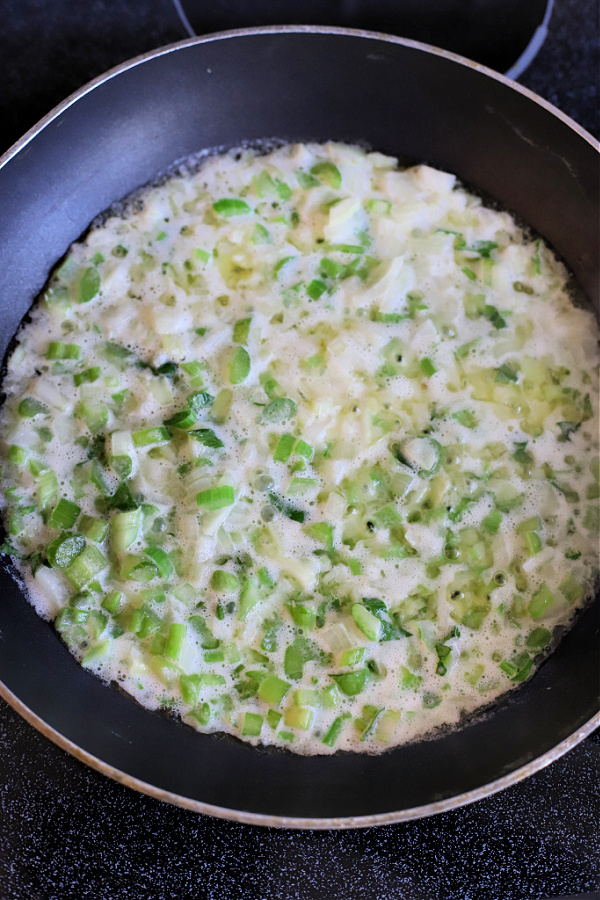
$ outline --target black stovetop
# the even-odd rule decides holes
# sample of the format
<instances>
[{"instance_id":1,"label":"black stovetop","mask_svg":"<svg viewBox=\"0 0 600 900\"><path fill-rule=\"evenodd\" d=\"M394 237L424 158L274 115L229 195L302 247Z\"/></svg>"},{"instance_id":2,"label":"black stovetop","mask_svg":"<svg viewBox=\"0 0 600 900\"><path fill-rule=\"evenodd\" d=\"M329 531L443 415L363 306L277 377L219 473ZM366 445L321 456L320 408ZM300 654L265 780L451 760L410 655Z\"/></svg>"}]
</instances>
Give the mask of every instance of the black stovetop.
<instances>
[{"instance_id":1,"label":"black stovetop","mask_svg":"<svg viewBox=\"0 0 600 900\"><path fill-rule=\"evenodd\" d=\"M134 792L89 769L47 741L0 700L0 900L7 900L193 898L213 900L455 900L513 900L571 897L596 890L599 882L600 733L592 734L568 754L538 774L497 795L464 808L419 821L358 831L292 832L239 825L180 810ZM0 153L66 95L105 70L137 54L188 35L170 0L0 0ZM598 106L598 0L555 0L547 37L539 53L518 80L546 98L596 135L600 129ZM203 8L203 28L223 26L227 0L181 0L187 13ZM358 15L359 2L341 3L342 24L366 24ZM230 26L251 24L252 0L246 0L243 18L231 18ZM263 13L267 0L255 0ZM482 0L473 8L486 9Z\"/></svg>"}]
</instances>

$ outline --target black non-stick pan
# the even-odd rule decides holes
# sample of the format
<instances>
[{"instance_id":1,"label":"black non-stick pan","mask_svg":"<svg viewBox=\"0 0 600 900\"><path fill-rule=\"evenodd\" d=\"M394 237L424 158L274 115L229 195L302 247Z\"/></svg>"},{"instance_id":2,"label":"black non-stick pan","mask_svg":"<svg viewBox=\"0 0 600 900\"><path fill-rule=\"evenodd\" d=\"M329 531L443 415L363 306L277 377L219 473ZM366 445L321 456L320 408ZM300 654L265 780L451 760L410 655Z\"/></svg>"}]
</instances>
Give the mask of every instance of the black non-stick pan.
<instances>
[{"instance_id":1,"label":"black non-stick pan","mask_svg":"<svg viewBox=\"0 0 600 900\"><path fill-rule=\"evenodd\" d=\"M0 357L54 264L97 214L183 157L205 148L227 147L266 139L359 142L407 161L424 161L456 173L463 181L509 208L545 237L571 269L592 303L598 304L599 155L589 135L542 100L500 76L473 63L410 41L362 32L295 26L224 33L173 45L127 63L88 85L50 114L0 161ZM63 748L109 776L156 797L206 813L259 824L299 827L350 827L392 822L433 813L480 798L537 770L576 743L597 724L600 601L587 608L537 675L479 720L438 738L405 746L376 757L348 754L309 758L278 750L260 750L222 736L199 734L169 717L143 709L133 699L80 668L49 624L39 619L12 577L5 557L0 589L0 693L32 724Z\"/></svg>"}]
</instances>

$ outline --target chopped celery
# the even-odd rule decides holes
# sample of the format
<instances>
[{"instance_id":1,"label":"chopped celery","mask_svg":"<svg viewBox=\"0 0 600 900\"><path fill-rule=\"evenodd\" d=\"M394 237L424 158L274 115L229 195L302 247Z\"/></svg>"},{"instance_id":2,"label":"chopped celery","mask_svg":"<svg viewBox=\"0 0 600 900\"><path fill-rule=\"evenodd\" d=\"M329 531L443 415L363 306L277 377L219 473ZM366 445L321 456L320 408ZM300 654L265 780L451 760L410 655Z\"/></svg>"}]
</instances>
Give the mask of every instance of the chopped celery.
<instances>
[{"instance_id":1,"label":"chopped celery","mask_svg":"<svg viewBox=\"0 0 600 900\"><path fill-rule=\"evenodd\" d=\"M246 344L248 339L249 330L252 319L252 317L247 317L236 322L233 329L233 340L235 343Z\"/></svg>"},{"instance_id":2,"label":"chopped celery","mask_svg":"<svg viewBox=\"0 0 600 900\"><path fill-rule=\"evenodd\" d=\"M528 605L528 611L533 618L538 618L545 614L550 607L555 603L555 596L544 582L534 593Z\"/></svg>"},{"instance_id":3,"label":"chopped celery","mask_svg":"<svg viewBox=\"0 0 600 900\"><path fill-rule=\"evenodd\" d=\"M229 363L229 379L232 385L236 385L240 384L246 380L250 372L250 357L245 348L238 346L233 353Z\"/></svg>"},{"instance_id":4,"label":"chopped celery","mask_svg":"<svg viewBox=\"0 0 600 900\"><path fill-rule=\"evenodd\" d=\"M110 540L112 549L116 552L122 552L126 550L137 540L142 518L142 514L141 509L137 508L136 509L119 512L115 512L110 522Z\"/></svg>"},{"instance_id":5,"label":"chopped celery","mask_svg":"<svg viewBox=\"0 0 600 900\"><path fill-rule=\"evenodd\" d=\"M84 272L79 282L78 291L78 299L79 303L86 303L93 299L99 292L101 283L100 274L97 268L93 267L89 267Z\"/></svg>"},{"instance_id":6,"label":"chopped celery","mask_svg":"<svg viewBox=\"0 0 600 900\"><path fill-rule=\"evenodd\" d=\"M29 397L27 397L19 403L18 409L18 413L21 417L28 418L32 418L41 414L46 415L49 411L47 406L39 400Z\"/></svg>"},{"instance_id":7,"label":"chopped celery","mask_svg":"<svg viewBox=\"0 0 600 900\"><path fill-rule=\"evenodd\" d=\"M234 198L224 198L213 203L213 209L220 215L224 217L228 217L248 214L252 211L248 204L243 200Z\"/></svg>"},{"instance_id":8,"label":"chopped celery","mask_svg":"<svg viewBox=\"0 0 600 900\"><path fill-rule=\"evenodd\" d=\"M241 729L241 734L244 736L258 737L261 731L263 722L263 717L258 714L247 712L245 712Z\"/></svg>"},{"instance_id":9,"label":"chopped celery","mask_svg":"<svg viewBox=\"0 0 600 900\"><path fill-rule=\"evenodd\" d=\"M369 669L364 668L363 669L348 673L344 673L332 674L332 677L335 681L338 687L342 693L348 696L354 696L360 693L364 688L366 683Z\"/></svg>"},{"instance_id":10,"label":"chopped celery","mask_svg":"<svg viewBox=\"0 0 600 900\"><path fill-rule=\"evenodd\" d=\"M259 685L257 693L264 701L273 706L278 706L281 702L291 687L291 684L277 677L276 675L270 674Z\"/></svg>"},{"instance_id":11,"label":"chopped celery","mask_svg":"<svg viewBox=\"0 0 600 900\"><path fill-rule=\"evenodd\" d=\"M382 633L382 624L380 620L361 604L355 603L352 607L352 616L357 625L370 641L380 641Z\"/></svg>"},{"instance_id":12,"label":"chopped celery","mask_svg":"<svg viewBox=\"0 0 600 900\"><path fill-rule=\"evenodd\" d=\"M234 488L229 485L221 485L217 487L206 489L197 493L196 500L198 505L208 511L217 510L234 504L235 500L235 495Z\"/></svg>"},{"instance_id":13,"label":"chopped celery","mask_svg":"<svg viewBox=\"0 0 600 900\"><path fill-rule=\"evenodd\" d=\"M287 726L307 730L311 727L314 717L314 710L310 708L304 708L292 706L284 711L284 724Z\"/></svg>"},{"instance_id":14,"label":"chopped celery","mask_svg":"<svg viewBox=\"0 0 600 900\"><path fill-rule=\"evenodd\" d=\"M68 529L74 525L81 511L80 507L71 501L61 498L54 509L47 523L53 528Z\"/></svg>"},{"instance_id":15,"label":"chopped celery","mask_svg":"<svg viewBox=\"0 0 600 900\"><path fill-rule=\"evenodd\" d=\"M201 680L199 674L192 674L188 675L181 675L179 679L179 683L182 699L188 705L194 707L198 702L200 694L201 684Z\"/></svg>"},{"instance_id":16,"label":"chopped celery","mask_svg":"<svg viewBox=\"0 0 600 900\"><path fill-rule=\"evenodd\" d=\"M174 623L170 625L167 640L164 651L164 656L175 661L179 660L186 634L186 624Z\"/></svg>"},{"instance_id":17,"label":"chopped celery","mask_svg":"<svg viewBox=\"0 0 600 900\"><path fill-rule=\"evenodd\" d=\"M65 570L65 573L76 589L80 589L86 585L93 577L105 569L108 565L108 561L98 549L92 545L87 545L83 550Z\"/></svg>"},{"instance_id":18,"label":"chopped celery","mask_svg":"<svg viewBox=\"0 0 600 900\"><path fill-rule=\"evenodd\" d=\"M284 433L279 438L277 445L273 454L273 460L281 462L286 462L290 456L296 440L292 434Z\"/></svg>"},{"instance_id":19,"label":"chopped celery","mask_svg":"<svg viewBox=\"0 0 600 900\"><path fill-rule=\"evenodd\" d=\"M325 161L315 164L310 170L310 174L321 180L326 182L332 188L337 190L341 187L342 181L341 173L335 164L330 161Z\"/></svg>"},{"instance_id":20,"label":"chopped celery","mask_svg":"<svg viewBox=\"0 0 600 900\"><path fill-rule=\"evenodd\" d=\"M225 593L234 593L239 587L240 583L238 577L233 573L222 570L215 570L211 577L211 587L217 591Z\"/></svg>"},{"instance_id":21,"label":"chopped celery","mask_svg":"<svg viewBox=\"0 0 600 900\"><path fill-rule=\"evenodd\" d=\"M158 426L140 430L132 433L132 438L134 446L139 447L143 447L153 445L159 445L169 442L169 435L166 429L162 426Z\"/></svg>"},{"instance_id":22,"label":"chopped celery","mask_svg":"<svg viewBox=\"0 0 600 900\"><path fill-rule=\"evenodd\" d=\"M262 417L263 421L272 424L276 424L287 420L296 416L297 408L297 404L292 400L288 398L276 398L269 403L263 410Z\"/></svg>"},{"instance_id":23,"label":"chopped celery","mask_svg":"<svg viewBox=\"0 0 600 900\"><path fill-rule=\"evenodd\" d=\"M320 299L323 294L327 292L327 286L321 279L314 279L307 285L306 291L310 299L316 301Z\"/></svg>"}]
</instances>

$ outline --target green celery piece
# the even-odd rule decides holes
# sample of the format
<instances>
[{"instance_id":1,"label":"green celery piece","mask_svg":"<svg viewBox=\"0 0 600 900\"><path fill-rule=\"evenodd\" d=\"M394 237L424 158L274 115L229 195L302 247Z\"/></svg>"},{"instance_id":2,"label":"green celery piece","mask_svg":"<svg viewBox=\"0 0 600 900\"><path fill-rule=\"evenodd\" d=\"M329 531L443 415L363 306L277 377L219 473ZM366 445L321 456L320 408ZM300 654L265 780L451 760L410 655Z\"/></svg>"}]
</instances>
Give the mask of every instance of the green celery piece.
<instances>
[{"instance_id":1,"label":"green celery piece","mask_svg":"<svg viewBox=\"0 0 600 900\"><path fill-rule=\"evenodd\" d=\"M544 627L538 626L531 631L526 640L526 646L531 649L536 650L540 650L547 646L550 643L552 635L550 630Z\"/></svg>"},{"instance_id":2,"label":"green celery piece","mask_svg":"<svg viewBox=\"0 0 600 900\"><path fill-rule=\"evenodd\" d=\"M317 541L324 544L329 550L333 550L333 526L325 522L318 522L304 526L305 533Z\"/></svg>"},{"instance_id":3,"label":"green celery piece","mask_svg":"<svg viewBox=\"0 0 600 900\"><path fill-rule=\"evenodd\" d=\"M220 640L214 637L207 625L204 617L196 614L189 617L189 623L196 632L200 635L201 641L201 647L206 650L216 650L220 645Z\"/></svg>"},{"instance_id":4,"label":"green celery piece","mask_svg":"<svg viewBox=\"0 0 600 900\"><path fill-rule=\"evenodd\" d=\"M320 264L323 275L335 280L343 274L345 270L345 266L328 258L323 258Z\"/></svg>"},{"instance_id":5,"label":"green celery piece","mask_svg":"<svg viewBox=\"0 0 600 900\"><path fill-rule=\"evenodd\" d=\"M259 686L257 693L263 700L272 706L278 706L289 690L292 684L280 678L273 674L268 674Z\"/></svg>"},{"instance_id":6,"label":"green celery piece","mask_svg":"<svg viewBox=\"0 0 600 900\"><path fill-rule=\"evenodd\" d=\"M213 209L220 215L224 217L229 217L248 214L252 212L250 206L243 200L235 198L224 198L213 203Z\"/></svg>"},{"instance_id":7,"label":"green celery piece","mask_svg":"<svg viewBox=\"0 0 600 900\"><path fill-rule=\"evenodd\" d=\"M312 446L305 441L300 439L294 448L294 452L298 455L306 459L308 459L312 456L313 452Z\"/></svg>"},{"instance_id":8,"label":"green celery piece","mask_svg":"<svg viewBox=\"0 0 600 900\"><path fill-rule=\"evenodd\" d=\"M235 495L234 488L229 485L223 485L216 487L203 490L198 493L196 499L199 506L208 511L213 511L233 505L235 501Z\"/></svg>"},{"instance_id":9,"label":"green celery piece","mask_svg":"<svg viewBox=\"0 0 600 900\"><path fill-rule=\"evenodd\" d=\"M79 590L85 586L92 578L108 566L108 561L100 551L94 545L87 545L84 549L65 570L65 573L75 588Z\"/></svg>"},{"instance_id":10,"label":"green celery piece","mask_svg":"<svg viewBox=\"0 0 600 900\"><path fill-rule=\"evenodd\" d=\"M81 346L74 344L69 344L59 341L52 341L49 345L46 354L46 358L50 360L67 359L78 359L81 352Z\"/></svg>"},{"instance_id":11,"label":"green celery piece","mask_svg":"<svg viewBox=\"0 0 600 900\"><path fill-rule=\"evenodd\" d=\"M307 286L306 290L307 294L311 300L316 301L320 299L323 294L327 292L327 286L321 279L313 279Z\"/></svg>"},{"instance_id":12,"label":"green celery piece","mask_svg":"<svg viewBox=\"0 0 600 900\"><path fill-rule=\"evenodd\" d=\"M339 169L331 161L323 161L317 163L311 167L310 174L325 182L336 191L341 187L342 179Z\"/></svg>"},{"instance_id":13,"label":"green celery piece","mask_svg":"<svg viewBox=\"0 0 600 900\"><path fill-rule=\"evenodd\" d=\"M249 329L252 319L252 317L248 317L235 322L233 330L233 342L246 345L248 339Z\"/></svg>"},{"instance_id":14,"label":"green celery piece","mask_svg":"<svg viewBox=\"0 0 600 900\"><path fill-rule=\"evenodd\" d=\"M502 520L502 513L498 510L492 510L483 520L482 524L484 528L488 533L493 535L497 533Z\"/></svg>"},{"instance_id":15,"label":"green celery piece","mask_svg":"<svg viewBox=\"0 0 600 900\"><path fill-rule=\"evenodd\" d=\"M242 622L261 599L256 578L250 577L244 581L240 594L239 609L239 617Z\"/></svg>"},{"instance_id":16,"label":"green celery piece","mask_svg":"<svg viewBox=\"0 0 600 900\"><path fill-rule=\"evenodd\" d=\"M355 603L352 607L352 616L357 626L370 641L380 641L382 634L382 623L379 618L374 615L360 603Z\"/></svg>"},{"instance_id":17,"label":"green celery piece","mask_svg":"<svg viewBox=\"0 0 600 900\"><path fill-rule=\"evenodd\" d=\"M126 550L137 540L142 518L142 514L141 509L137 508L132 510L121 511L115 512L110 521L110 536L111 548L116 552L122 552Z\"/></svg>"},{"instance_id":18,"label":"green celery piece","mask_svg":"<svg viewBox=\"0 0 600 900\"><path fill-rule=\"evenodd\" d=\"M555 602L555 596L545 583L542 583L534 593L528 605L529 614L534 618L540 618Z\"/></svg>"},{"instance_id":19,"label":"green celery piece","mask_svg":"<svg viewBox=\"0 0 600 900\"><path fill-rule=\"evenodd\" d=\"M438 370L432 361L429 357L425 357L420 360L420 367L422 372L426 377L430 377L438 371Z\"/></svg>"},{"instance_id":20,"label":"green celery piece","mask_svg":"<svg viewBox=\"0 0 600 900\"><path fill-rule=\"evenodd\" d=\"M191 362L182 363L181 367L183 370L189 377L190 385L194 388L202 388L204 384L204 366L199 361L189 361Z\"/></svg>"},{"instance_id":21,"label":"green celery piece","mask_svg":"<svg viewBox=\"0 0 600 900\"><path fill-rule=\"evenodd\" d=\"M331 676L335 681L339 689L347 696L355 696L361 692L364 688L370 671L366 668L348 673L344 673L334 674Z\"/></svg>"},{"instance_id":22,"label":"green celery piece","mask_svg":"<svg viewBox=\"0 0 600 900\"><path fill-rule=\"evenodd\" d=\"M81 662L82 666L87 667L94 666L110 655L112 648L112 642L110 639L106 639L87 649L82 658Z\"/></svg>"},{"instance_id":23,"label":"green celery piece","mask_svg":"<svg viewBox=\"0 0 600 900\"><path fill-rule=\"evenodd\" d=\"M252 183L259 197L263 199L268 196L277 193L275 182L271 176L266 170L263 170L252 178Z\"/></svg>"},{"instance_id":24,"label":"green celery piece","mask_svg":"<svg viewBox=\"0 0 600 900\"><path fill-rule=\"evenodd\" d=\"M266 718L269 725L273 730L277 730L277 728L282 718L282 714L270 709L267 713Z\"/></svg>"},{"instance_id":25,"label":"green celery piece","mask_svg":"<svg viewBox=\"0 0 600 900\"><path fill-rule=\"evenodd\" d=\"M287 605L287 607L294 622L298 626L309 630L314 627L316 619L316 611L300 603L292 603Z\"/></svg>"},{"instance_id":26,"label":"green celery piece","mask_svg":"<svg viewBox=\"0 0 600 900\"><path fill-rule=\"evenodd\" d=\"M21 417L28 418L32 418L38 415L48 413L48 407L40 401L34 398L27 397L19 403L18 409L18 413Z\"/></svg>"},{"instance_id":27,"label":"green celery piece","mask_svg":"<svg viewBox=\"0 0 600 900\"><path fill-rule=\"evenodd\" d=\"M245 712L244 715L241 731L242 736L255 737L259 737L262 727L263 721L263 717L257 713Z\"/></svg>"},{"instance_id":28,"label":"green celery piece","mask_svg":"<svg viewBox=\"0 0 600 900\"><path fill-rule=\"evenodd\" d=\"M233 573L223 570L218 569L213 572L210 584L213 589L225 593L234 593L239 588L240 584L238 577Z\"/></svg>"},{"instance_id":29,"label":"green celery piece","mask_svg":"<svg viewBox=\"0 0 600 900\"><path fill-rule=\"evenodd\" d=\"M74 525L81 511L80 507L71 501L61 498L58 502L47 523L53 528L68 529Z\"/></svg>"},{"instance_id":30,"label":"green celery piece","mask_svg":"<svg viewBox=\"0 0 600 900\"><path fill-rule=\"evenodd\" d=\"M496 369L495 383L501 383L508 384L512 382L517 382L518 378L518 372L516 368L509 363L503 363L500 367Z\"/></svg>"},{"instance_id":31,"label":"green celery piece","mask_svg":"<svg viewBox=\"0 0 600 900\"><path fill-rule=\"evenodd\" d=\"M478 420L473 412L465 409L466 410L460 410L453 414L452 413L452 418L459 422L462 426L472 429L476 427L478 423Z\"/></svg>"},{"instance_id":32,"label":"green celery piece","mask_svg":"<svg viewBox=\"0 0 600 900\"><path fill-rule=\"evenodd\" d=\"M92 383L98 380L101 375L101 369L99 366L95 366L81 372L72 374L75 386L79 386L84 383Z\"/></svg>"},{"instance_id":33,"label":"green celery piece","mask_svg":"<svg viewBox=\"0 0 600 900\"><path fill-rule=\"evenodd\" d=\"M189 675L180 675L179 681L180 689L183 701L188 705L194 708L199 701L201 683L199 674L191 674Z\"/></svg>"},{"instance_id":34,"label":"green celery piece","mask_svg":"<svg viewBox=\"0 0 600 900\"><path fill-rule=\"evenodd\" d=\"M300 186L303 190L307 190L311 188L319 186L319 180L313 176L305 172L298 170L296 173L296 178Z\"/></svg>"},{"instance_id":35,"label":"green celery piece","mask_svg":"<svg viewBox=\"0 0 600 900\"><path fill-rule=\"evenodd\" d=\"M273 456L274 461L283 462L287 462L290 456L296 440L292 434L288 433L284 433L280 437L276 446Z\"/></svg>"},{"instance_id":36,"label":"green celery piece","mask_svg":"<svg viewBox=\"0 0 600 900\"><path fill-rule=\"evenodd\" d=\"M257 223L254 227L251 237L252 243L257 244L270 243L271 237L267 229L261 223Z\"/></svg>"},{"instance_id":37,"label":"green celery piece","mask_svg":"<svg viewBox=\"0 0 600 900\"><path fill-rule=\"evenodd\" d=\"M94 266L86 269L83 273L78 286L78 299L79 303L86 303L92 300L99 292L101 283L100 274L97 268Z\"/></svg>"},{"instance_id":38,"label":"green celery piece","mask_svg":"<svg viewBox=\"0 0 600 900\"><path fill-rule=\"evenodd\" d=\"M318 690L301 688L294 691L293 694L293 702L296 707L309 707L318 708L320 705L320 696Z\"/></svg>"},{"instance_id":39,"label":"green celery piece","mask_svg":"<svg viewBox=\"0 0 600 900\"><path fill-rule=\"evenodd\" d=\"M350 717L350 713L345 713L335 719L323 738L322 743L329 747L333 747L340 735L344 724Z\"/></svg>"},{"instance_id":40,"label":"green celery piece","mask_svg":"<svg viewBox=\"0 0 600 900\"><path fill-rule=\"evenodd\" d=\"M102 607L112 614L116 613L124 597L123 593L120 591L114 591L107 595L104 599L101 605Z\"/></svg>"},{"instance_id":41,"label":"green celery piece","mask_svg":"<svg viewBox=\"0 0 600 900\"><path fill-rule=\"evenodd\" d=\"M289 398L276 398L269 403L263 410L262 415L262 421L272 424L277 424L294 417L297 412L297 404Z\"/></svg>"},{"instance_id":42,"label":"green celery piece","mask_svg":"<svg viewBox=\"0 0 600 900\"><path fill-rule=\"evenodd\" d=\"M198 421L195 413L192 409L188 409L178 412L164 421L164 426L186 430L191 427Z\"/></svg>"},{"instance_id":43,"label":"green celery piece","mask_svg":"<svg viewBox=\"0 0 600 900\"><path fill-rule=\"evenodd\" d=\"M37 499L40 510L45 510L56 498L58 491L58 482L56 474L52 470L48 469L40 473L38 478Z\"/></svg>"},{"instance_id":44,"label":"green celery piece","mask_svg":"<svg viewBox=\"0 0 600 900\"><path fill-rule=\"evenodd\" d=\"M292 706L285 710L284 715L284 724L289 727L298 728L302 730L309 730L310 727L314 718L314 711L310 708L304 708Z\"/></svg>"},{"instance_id":45,"label":"green celery piece","mask_svg":"<svg viewBox=\"0 0 600 900\"><path fill-rule=\"evenodd\" d=\"M304 664L309 661L318 658L318 648L310 641L302 637L297 637L286 649L284 659L284 671L287 677L297 681L302 678Z\"/></svg>"},{"instance_id":46,"label":"green celery piece","mask_svg":"<svg viewBox=\"0 0 600 900\"><path fill-rule=\"evenodd\" d=\"M540 552L542 548L542 542L540 537L537 532L526 532L524 536L528 551L530 556L533 556Z\"/></svg>"},{"instance_id":47,"label":"green celery piece","mask_svg":"<svg viewBox=\"0 0 600 900\"><path fill-rule=\"evenodd\" d=\"M442 699L441 696L432 692L426 692L423 696L422 704L425 709L431 709L435 708L440 705Z\"/></svg>"},{"instance_id":48,"label":"green celery piece","mask_svg":"<svg viewBox=\"0 0 600 900\"><path fill-rule=\"evenodd\" d=\"M174 572L174 565L172 560L168 553L158 547L147 547L144 552L146 556L150 558L157 567L159 576L164 579L170 579Z\"/></svg>"},{"instance_id":49,"label":"green celery piece","mask_svg":"<svg viewBox=\"0 0 600 900\"><path fill-rule=\"evenodd\" d=\"M178 662L186 635L186 627L185 623L174 623L169 626L169 631L164 651L164 657Z\"/></svg>"},{"instance_id":50,"label":"green celery piece","mask_svg":"<svg viewBox=\"0 0 600 900\"><path fill-rule=\"evenodd\" d=\"M243 383L249 375L251 366L250 357L247 351L244 347L238 346L234 351L229 363L229 379L232 385L237 385Z\"/></svg>"},{"instance_id":51,"label":"green celery piece","mask_svg":"<svg viewBox=\"0 0 600 900\"><path fill-rule=\"evenodd\" d=\"M132 439L135 447L140 447L154 445L158 445L166 443L170 440L167 430L162 426L159 426L151 428L138 430L132 433Z\"/></svg>"},{"instance_id":52,"label":"green celery piece","mask_svg":"<svg viewBox=\"0 0 600 900\"><path fill-rule=\"evenodd\" d=\"M365 654L365 648L363 647L349 649L343 652L340 657L340 667L350 666L357 665L363 662Z\"/></svg>"},{"instance_id":53,"label":"green celery piece","mask_svg":"<svg viewBox=\"0 0 600 900\"><path fill-rule=\"evenodd\" d=\"M82 552L86 545L85 539L79 536L75 536L72 532L62 532L59 536L50 543L46 549L48 560L52 566L64 569L68 567Z\"/></svg>"},{"instance_id":54,"label":"green celery piece","mask_svg":"<svg viewBox=\"0 0 600 900\"><path fill-rule=\"evenodd\" d=\"M416 691L419 687L422 681L422 677L413 673L403 665L399 666L400 684L401 687Z\"/></svg>"},{"instance_id":55,"label":"green celery piece","mask_svg":"<svg viewBox=\"0 0 600 900\"><path fill-rule=\"evenodd\" d=\"M211 709L209 704L205 702L200 705L189 714L197 720L200 726L204 727L209 724L211 717Z\"/></svg>"},{"instance_id":56,"label":"green celery piece","mask_svg":"<svg viewBox=\"0 0 600 900\"><path fill-rule=\"evenodd\" d=\"M559 585L559 589L570 605L572 605L580 600L584 593L584 588L575 578L572 573L568 573L561 581Z\"/></svg>"},{"instance_id":57,"label":"green celery piece","mask_svg":"<svg viewBox=\"0 0 600 900\"><path fill-rule=\"evenodd\" d=\"M233 398L233 392L228 388L224 388L218 392L213 402L210 413L210 418L217 424L222 424L227 420Z\"/></svg>"}]
</instances>

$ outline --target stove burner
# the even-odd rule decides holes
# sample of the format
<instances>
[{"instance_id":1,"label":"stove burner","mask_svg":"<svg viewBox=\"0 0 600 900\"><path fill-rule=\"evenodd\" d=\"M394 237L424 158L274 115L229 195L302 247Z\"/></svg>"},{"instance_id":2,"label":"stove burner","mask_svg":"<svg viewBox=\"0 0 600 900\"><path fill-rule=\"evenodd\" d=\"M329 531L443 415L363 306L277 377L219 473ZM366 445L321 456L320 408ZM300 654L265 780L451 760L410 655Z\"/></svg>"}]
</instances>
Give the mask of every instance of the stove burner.
<instances>
[{"instance_id":1,"label":"stove burner","mask_svg":"<svg viewBox=\"0 0 600 900\"><path fill-rule=\"evenodd\" d=\"M535 57L545 39L554 0L427 0L295 0L286 4L278 0L213 0L208 4L200 0L172 0L186 30L192 36L234 28L267 25L291 24L335 25L388 33L420 41L458 53L517 79Z\"/></svg>"}]
</instances>

